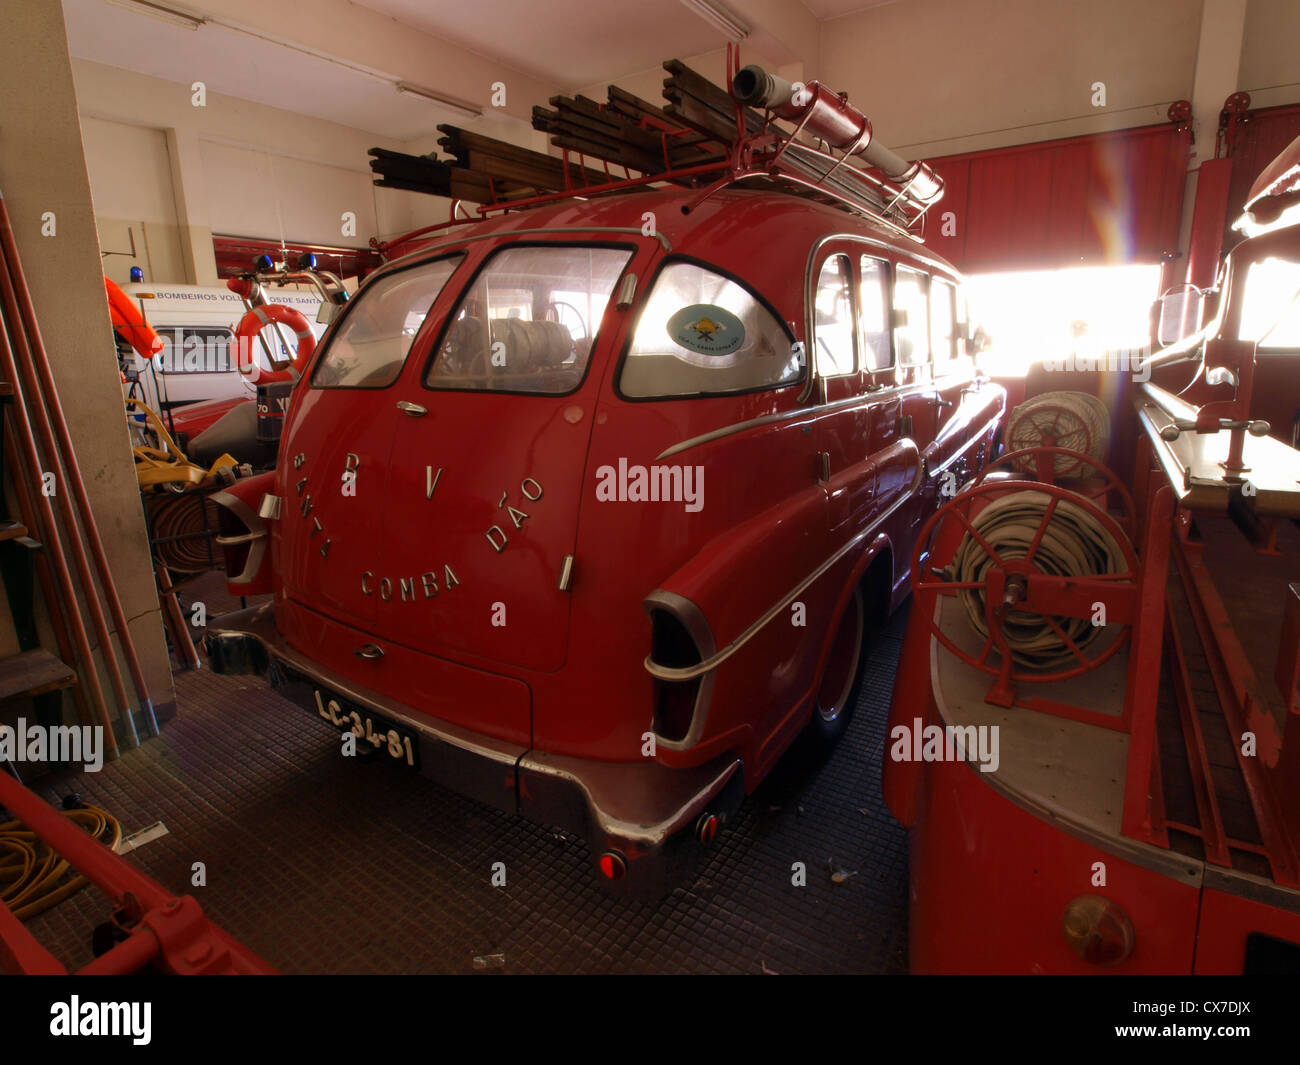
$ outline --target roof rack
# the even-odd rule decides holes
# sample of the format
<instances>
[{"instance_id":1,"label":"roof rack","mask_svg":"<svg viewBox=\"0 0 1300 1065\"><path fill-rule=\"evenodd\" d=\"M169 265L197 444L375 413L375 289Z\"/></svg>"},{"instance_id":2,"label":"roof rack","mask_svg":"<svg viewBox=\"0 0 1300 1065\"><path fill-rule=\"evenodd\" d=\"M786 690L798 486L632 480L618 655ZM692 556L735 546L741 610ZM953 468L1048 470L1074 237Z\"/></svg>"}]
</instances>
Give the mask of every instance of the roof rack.
<instances>
[{"instance_id":1,"label":"roof rack","mask_svg":"<svg viewBox=\"0 0 1300 1065\"><path fill-rule=\"evenodd\" d=\"M485 219L496 213L530 208L572 197L614 195L655 185L700 189L685 209L688 213L718 190L742 182L777 188L869 217L920 240L926 212L942 195L943 182L926 163L908 163L874 141L868 118L819 82L790 83L753 66L739 68L739 49L728 45L726 89L720 88L678 60L666 61L662 108L613 85L603 105L583 96L550 98L550 108L533 107L532 125L562 151L558 158L448 125L440 125L440 145L450 159L407 155L377 148L369 150L376 185L432 194L453 200L450 219L385 241L371 239L372 246L386 256L402 245L442 229ZM459 216L465 200L477 204L476 213Z\"/></svg>"}]
</instances>

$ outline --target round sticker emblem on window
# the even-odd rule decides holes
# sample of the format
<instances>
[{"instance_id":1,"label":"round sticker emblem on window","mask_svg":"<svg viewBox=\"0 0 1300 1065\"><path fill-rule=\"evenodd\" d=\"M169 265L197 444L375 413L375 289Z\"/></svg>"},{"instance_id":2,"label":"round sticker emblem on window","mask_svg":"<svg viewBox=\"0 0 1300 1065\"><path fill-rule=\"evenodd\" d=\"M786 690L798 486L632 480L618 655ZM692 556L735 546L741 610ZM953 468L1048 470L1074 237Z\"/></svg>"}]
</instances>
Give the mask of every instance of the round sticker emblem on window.
<instances>
[{"instance_id":1,"label":"round sticker emblem on window","mask_svg":"<svg viewBox=\"0 0 1300 1065\"><path fill-rule=\"evenodd\" d=\"M745 333L743 324L738 317L720 306L705 304L698 304L683 308L672 315L667 324L668 334L675 343L691 351L706 355L728 355L737 351L744 342Z\"/></svg>"}]
</instances>

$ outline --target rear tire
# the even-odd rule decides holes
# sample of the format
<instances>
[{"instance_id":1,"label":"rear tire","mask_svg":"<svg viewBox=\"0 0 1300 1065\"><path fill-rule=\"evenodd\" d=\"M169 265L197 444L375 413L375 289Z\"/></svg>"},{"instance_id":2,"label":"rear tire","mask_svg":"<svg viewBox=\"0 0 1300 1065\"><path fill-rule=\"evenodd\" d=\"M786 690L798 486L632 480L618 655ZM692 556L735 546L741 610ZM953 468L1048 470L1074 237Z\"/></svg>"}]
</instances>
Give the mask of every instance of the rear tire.
<instances>
[{"instance_id":1,"label":"rear tire","mask_svg":"<svg viewBox=\"0 0 1300 1065\"><path fill-rule=\"evenodd\" d=\"M868 640L868 609L862 585L858 585L844 611L835 633L814 704L808 732L815 745L827 753L846 731L865 678Z\"/></svg>"}]
</instances>

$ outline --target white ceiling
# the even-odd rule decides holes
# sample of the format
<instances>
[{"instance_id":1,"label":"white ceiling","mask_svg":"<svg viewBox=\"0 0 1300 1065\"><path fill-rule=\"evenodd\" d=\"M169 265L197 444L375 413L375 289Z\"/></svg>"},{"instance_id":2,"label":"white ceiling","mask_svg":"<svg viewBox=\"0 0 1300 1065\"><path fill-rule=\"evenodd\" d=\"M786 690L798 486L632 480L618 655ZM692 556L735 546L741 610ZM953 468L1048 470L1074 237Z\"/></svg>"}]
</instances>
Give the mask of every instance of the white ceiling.
<instances>
[{"instance_id":1,"label":"white ceiling","mask_svg":"<svg viewBox=\"0 0 1300 1065\"><path fill-rule=\"evenodd\" d=\"M382 71L365 72L214 24L191 30L99 0L62 0L72 56L188 85L201 79L210 93L228 95L401 140L431 135L439 123L464 121L464 115L427 100L395 92L396 75ZM93 114L93 99L81 103Z\"/></svg>"},{"instance_id":2,"label":"white ceiling","mask_svg":"<svg viewBox=\"0 0 1300 1065\"><path fill-rule=\"evenodd\" d=\"M353 0L357 4L546 80L573 89L659 66L666 59L674 56L697 55L724 46L725 36L676 0L548 0L533 3L505 0Z\"/></svg>"},{"instance_id":3,"label":"white ceiling","mask_svg":"<svg viewBox=\"0 0 1300 1065\"><path fill-rule=\"evenodd\" d=\"M395 93L396 73L367 67L344 56L321 56L288 39L268 40L211 21L194 31L104 0L62 0L71 53L75 57L188 85L200 79L210 92L244 99L401 140L432 136L438 123L464 121L466 117L430 101ZM357 6L486 57L569 91L658 67L666 57L697 55L723 46L725 36L677 0L354 0ZM832 18L897 0L801 0L818 19ZM452 96L461 95L431 74L423 84ZM204 13L204 0L188 0L175 6ZM93 100L82 104L93 113Z\"/></svg>"},{"instance_id":4,"label":"white ceiling","mask_svg":"<svg viewBox=\"0 0 1300 1065\"><path fill-rule=\"evenodd\" d=\"M805 7L819 20L824 20L836 18L892 3L898 0L802 0Z\"/></svg>"}]
</instances>

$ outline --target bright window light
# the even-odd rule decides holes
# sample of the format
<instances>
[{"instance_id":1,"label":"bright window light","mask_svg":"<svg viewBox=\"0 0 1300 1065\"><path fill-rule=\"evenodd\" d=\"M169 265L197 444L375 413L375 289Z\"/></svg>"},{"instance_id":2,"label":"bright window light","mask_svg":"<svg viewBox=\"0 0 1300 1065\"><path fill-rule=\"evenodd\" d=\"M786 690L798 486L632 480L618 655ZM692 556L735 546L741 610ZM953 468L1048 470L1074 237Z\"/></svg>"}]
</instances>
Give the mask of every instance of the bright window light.
<instances>
[{"instance_id":1,"label":"bright window light","mask_svg":"<svg viewBox=\"0 0 1300 1065\"><path fill-rule=\"evenodd\" d=\"M1259 352L1300 350L1300 264L1278 259L1268 259L1251 265L1246 278L1245 296L1238 339L1257 341Z\"/></svg>"},{"instance_id":2,"label":"bright window light","mask_svg":"<svg viewBox=\"0 0 1300 1065\"><path fill-rule=\"evenodd\" d=\"M966 277L973 323L984 327L992 342L979 361L990 375L1024 376L1032 363L1044 360L1099 359L1108 352L1137 351L1148 342L1150 304L1159 294L1160 265L1126 265L973 275Z\"/></svg>"}]
</instances>

